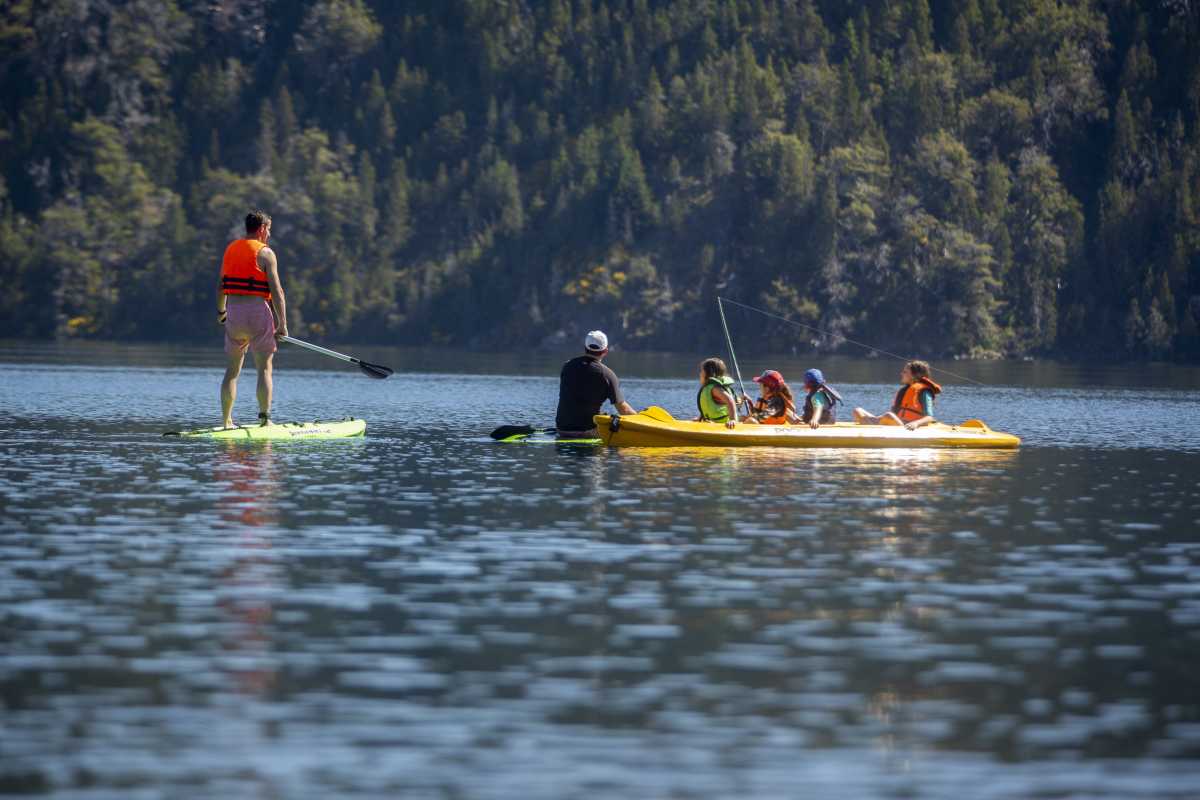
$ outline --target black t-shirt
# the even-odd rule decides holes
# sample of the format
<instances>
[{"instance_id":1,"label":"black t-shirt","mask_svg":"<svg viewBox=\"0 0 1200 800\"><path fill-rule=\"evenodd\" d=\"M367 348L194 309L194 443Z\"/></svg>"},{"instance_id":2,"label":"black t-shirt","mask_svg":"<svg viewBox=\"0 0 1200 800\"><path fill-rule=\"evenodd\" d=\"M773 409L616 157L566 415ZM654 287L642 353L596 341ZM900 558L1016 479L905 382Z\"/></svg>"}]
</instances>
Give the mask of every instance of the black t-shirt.
<instances>
[{"instance_id":1,"label":"black t-shirt","mask_svg":"<svg viewBox=\"0 0 1200 800\"><path fill-rule=\"evenodd\" d=\"M618 378L614 372L593 356L583 355L564 363L560 377L560 388L556 420L556 426L559 430L572 431L587 431L595 426L593 416L599 412L606 399L615 406L624 402Z\"/></svg>"}]
</instances>

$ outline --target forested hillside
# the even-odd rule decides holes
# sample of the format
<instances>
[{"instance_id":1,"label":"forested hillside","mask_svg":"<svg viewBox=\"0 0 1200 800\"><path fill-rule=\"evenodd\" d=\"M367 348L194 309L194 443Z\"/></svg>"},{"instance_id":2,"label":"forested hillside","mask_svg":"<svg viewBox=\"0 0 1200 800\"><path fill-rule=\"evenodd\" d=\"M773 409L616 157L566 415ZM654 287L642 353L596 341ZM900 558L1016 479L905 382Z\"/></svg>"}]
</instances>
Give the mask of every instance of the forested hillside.
<instances>
[{"instance_id":1,"label":"forested hillside","mask_svg":"<svg viewBox=\"0 0 1200 800\"><path fill-rule=\"evenodd\" d=\"M0 12L0 336L176 339L214 337L213 296L221 251L251 207L270 211L294 333L335 340L503 346L534 345L602 326L624 347L686 349L720 342L713 299L718 293L829 330L915 353L950 355L1100 354L1130 358L1200 358L1200 7L1187 0L410 0L10 0ZM839 342L761 320L764 349L835 348Z\"/></svg>"}]
</instances>

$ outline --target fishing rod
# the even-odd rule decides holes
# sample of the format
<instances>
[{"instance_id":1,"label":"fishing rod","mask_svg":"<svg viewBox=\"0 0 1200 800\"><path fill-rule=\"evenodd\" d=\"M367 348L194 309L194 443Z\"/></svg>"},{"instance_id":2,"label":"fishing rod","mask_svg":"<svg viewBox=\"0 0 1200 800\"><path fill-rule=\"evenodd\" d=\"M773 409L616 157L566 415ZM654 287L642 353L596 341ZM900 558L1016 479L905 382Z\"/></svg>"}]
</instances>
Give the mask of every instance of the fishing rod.
<instances>
[{"instance_id":1,"label":"fishing rod","mask_svg":"<svg viewBox=\"0 0 1200 800\"><path fill-rule=\"evenodd\" d=\"M720 308L723 301L762 314L767 317L823 335L837 338L861 348L908 363L912 359L855 340L843 335L805 324L771 312L730 299L718 297L718 304ZM987 385L979 381L947 370L939 366L938 371L969 383L981 386ZM727 342L729 338L728 326L725 330ZM722 311L721 318L724 326L725 319ZM732 343L729 348L732 354Z\"/></svg>"},{"instance_id":2,"label":"fishing rod","mask_svg":"<svg viewBox=\"0 0 1200 800\"><path fill-rule=\"evenodd\" d=\"M746 392L732 343L730 333L723 310L722 299L719 295L717 298L719 313L731 359L742 395L743 399L747 397Z\"/></svg>"}]
</instances>

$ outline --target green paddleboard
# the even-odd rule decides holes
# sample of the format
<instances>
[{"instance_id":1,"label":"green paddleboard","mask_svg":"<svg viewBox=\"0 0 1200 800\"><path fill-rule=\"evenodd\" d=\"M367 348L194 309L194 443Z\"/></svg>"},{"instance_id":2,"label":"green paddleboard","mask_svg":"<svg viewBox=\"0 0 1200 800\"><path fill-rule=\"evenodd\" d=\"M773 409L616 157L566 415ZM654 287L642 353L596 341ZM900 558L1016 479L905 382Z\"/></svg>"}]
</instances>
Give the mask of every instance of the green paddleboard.
<instances>
[{"instance_id":1,"label":"green paddleboard","mask_svg":"<svg viewBox=\"0 0 1200 800\"><path fill-rule=\"evenodd\" d=\"M540 434L529 435L525 434L520 434L497 440L503 443L549 444L601 445L604 441L599 438L576 438L560 439L552 435Z\"/></svg>"},{"instance_id":2,"label":"green paddleboard","mask_svg":"<svg viewBox=\"0 0 1200 800\"><path fill-rule=\"evenodd\" d=\"M188 438L252 441L264 440L329 439L363 436L367 424L363 419L344 418L346 419L303 422L272 423L265 425L251 425L228 428L215 427L183 431L170 431L162 435Z\"/></svg>"}]
</instances>

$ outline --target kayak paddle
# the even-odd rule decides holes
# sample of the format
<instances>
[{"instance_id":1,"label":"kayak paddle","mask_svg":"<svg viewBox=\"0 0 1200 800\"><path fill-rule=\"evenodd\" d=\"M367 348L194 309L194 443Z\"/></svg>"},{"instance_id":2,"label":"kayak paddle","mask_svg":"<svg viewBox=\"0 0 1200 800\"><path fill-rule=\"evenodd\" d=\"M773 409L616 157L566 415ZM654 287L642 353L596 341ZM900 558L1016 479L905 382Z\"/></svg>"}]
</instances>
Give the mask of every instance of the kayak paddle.
<instances>
[{"instance_id":1,"label":"kayak paddle","mask_svg":"<svg viewBox=\"0 0 1200 800\"><path fill-rule=\"evenodd\" d=\"M536 433L555 433L557 429L553 427L549 428L538 429L528 425L505 425L497 428L489 434L491 438L500 441L531 436ZM675 418L659 406L650 406L638 413L658 421L669 422L674 422Z\"/></svg>"},{"instance_id":2,"label":"kayak paddle","mask_svg":"<svg viewBox=\"0 0 1200 800\"><path fill-rule=\"evenodd\" d=\"M287 336L279 338L285 342L340 360L357 365L366 376L377 379L385 379L395 372L388 367L363 361L356 358Z\"/></svg>"},{"instance_id":3,"label":"kayak paddle","mask_svg":"<svg viewBox=\"0 0 1200 800\"><path fill-rule=\"evenodd\" d=\"M530 436L536 433L554 433L556 428L550 428L538 429L528 425L505 425L497 428L490 433L490 437L498 441L510 440L515 438Z\"/></svg>"},{"instance_id":4,"label":"kayak paddle","mask_svg":"<svg viewBox=\"0 0 1200 800\"><path fill-rule=\"evenodd\" d=\"M487 435L499 441L531 437L536 433L552 433L557 432L559 428L536 428L531 425L502 425ZM660 422L672 422L677 421L667 410L656 405L650 405L637 413Z\"/></svg>"}]
</instances>

